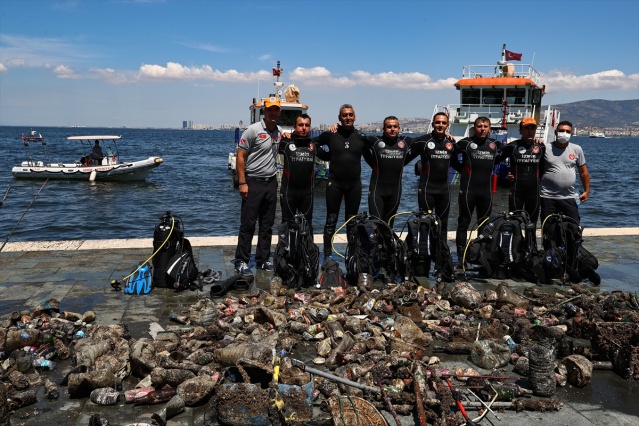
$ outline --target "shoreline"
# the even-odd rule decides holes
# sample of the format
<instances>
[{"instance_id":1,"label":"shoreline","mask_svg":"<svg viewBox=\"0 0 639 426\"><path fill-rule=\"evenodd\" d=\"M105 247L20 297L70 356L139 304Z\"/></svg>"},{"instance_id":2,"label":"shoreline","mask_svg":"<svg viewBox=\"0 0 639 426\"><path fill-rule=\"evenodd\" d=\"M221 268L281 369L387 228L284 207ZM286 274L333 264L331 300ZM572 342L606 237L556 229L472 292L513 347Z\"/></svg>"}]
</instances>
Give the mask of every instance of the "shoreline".
<instances>
[{"instance_id":1,"label":"shoreline","mask_svg":"<svg viewBox=\"0 0 639 426\"><path fill-rule=\"evenodd\" d=\"M48 251L100 250L107 249L152 248L153 244L153 238L135 238L133 239L74 240L40 241L30 241L8 242L1 251L5 252ZM237 245L237 236L196 236L187 238L193 247L220 247ZM626 228L585 228L582 233L586 237L639 236L639 227L630 227ZM334 241L338 244L346 244L346 234L337 234ZM323 234L314 234L314 240L316 244L323 244ZM448 231L448 240L454 240L456 231ZM278 236L274 235L272 244L276 245ZM256 245L257 237L255 235L251 244ZM540 238L540 233L538 229L536 237Z\"/></svg>"}]
</instances>

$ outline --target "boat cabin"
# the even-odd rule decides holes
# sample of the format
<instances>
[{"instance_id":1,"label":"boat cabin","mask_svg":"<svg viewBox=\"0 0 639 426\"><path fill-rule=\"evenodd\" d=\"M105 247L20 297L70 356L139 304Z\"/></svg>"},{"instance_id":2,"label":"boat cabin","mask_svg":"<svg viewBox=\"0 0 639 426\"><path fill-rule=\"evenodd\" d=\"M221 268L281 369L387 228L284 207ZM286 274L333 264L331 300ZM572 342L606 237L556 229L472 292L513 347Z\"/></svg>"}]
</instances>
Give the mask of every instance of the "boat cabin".
<instances>
[{"instance_id":1,"label":"boat cabin","mask_svg":"<svg viewBox=\"0 0 639 426\"><path fill-rule=\"evenodd\" d=\"M297 117L307 113L308 107L299 101L299 91L295 85L290 85L286 90L286 96L282 97L282 90L277 90L276 94L271 94L267 97L258 100L254 98L250 110L250 123L252 124L260 121L264 116L264 101L270 97L276 96L280 99L281 107L281 114L277 124L282 128L282 131L292 133ZM274 84L280 83L280 89L282 82L277 82Z\"/></svg>"},{"instance_id":2,"label":"boat cabin","mask_svg":"<svg viewBox=\"0 0 639 426\"><path fill-rule=\"evenodd\" d=\"M505 44L501 59L494 65L472 65L463 67L462 78L454 84L459 93L459 103L445 106L436 106L433 115L438 112L445 112L449 117L450 126L449 131L456 139L472 136L474 121L481 116L490 118L493 137L503 142L509 142L520 138L519 125L524 118L531 117L538 123L537 137L544 141L549 141L559 120L559 111L549 107L546 111L542 111L542 99L545 93L545 85L540 85L540 74L529 64L513 64L505 60Z\"/></svg>"}]
</instances>

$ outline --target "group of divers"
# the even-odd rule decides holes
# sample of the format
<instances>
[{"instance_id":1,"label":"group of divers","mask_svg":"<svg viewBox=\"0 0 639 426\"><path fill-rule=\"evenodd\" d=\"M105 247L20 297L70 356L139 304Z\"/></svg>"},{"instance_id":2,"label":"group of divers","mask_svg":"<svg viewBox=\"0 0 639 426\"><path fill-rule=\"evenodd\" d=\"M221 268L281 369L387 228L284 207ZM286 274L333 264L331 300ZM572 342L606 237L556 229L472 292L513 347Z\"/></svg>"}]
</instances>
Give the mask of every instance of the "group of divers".
<instances>
[{"instance_id":1,"label":"group of divers","mask_svg":"<svg viewBox=\"0 0 639 426\"><path fill-rule=\"evenodd\" d=\"M344 201L346 222L358 214L362 192L361 175L361 157L372 168L367 202L369 214L388 223L391 228L400 203L403 168L417 157L421 158L421 170L418 192L419 211L435 214L439 219L441 236L446 240L450 202L450 167L460 174L458 219L455 242L459 268L464 268L461 255L467 244L472 214L476 211L477 222L490 217L492 209L492 178L494 166L507 159L511 162L508 177L510 181L509 211L526 211L532 224L553 213L562 213L578 222L580 218L574 188L577 170L584 190L578 196L579 202L585 202L589 197L590 181L583 152L579 146L569 143L573 125L567 121L560 122L555 130L556 141L546 145L535 138L537 127L535 119L527 116L520 124L521 139L503 145L490 137L491 123L488 117L480 117L476 119L470 136L457 141L448 133L449 118L445 112L436 113L432 119L432 132L415 138L401 136L398 117L389 116L384 119L382 136L367 136L354 127L356 117L353 105L345 104L339 108L338 123L315 138L310 139L311 119L307 114L298 115L292 134L282 133L277 124L280 112L279 100L275 97L266 100L264 119L246 129L238 146L237 166L242 202L241 222L235 258L236 272L247 275L253 273L248 266L253 235L258 222L259 229L255 260L257 269L272 270L273 266L269 259L277 199L276 158L279 153L284 158L280 189L280 200L282 223L293 220L296 214L303 213L308 223L312 223L315 176L315 158L330 162L330 171L326 188L326 218L323 235L323 252L325 261L330 258L342 200Z\"/></svg>"}]
</instances>

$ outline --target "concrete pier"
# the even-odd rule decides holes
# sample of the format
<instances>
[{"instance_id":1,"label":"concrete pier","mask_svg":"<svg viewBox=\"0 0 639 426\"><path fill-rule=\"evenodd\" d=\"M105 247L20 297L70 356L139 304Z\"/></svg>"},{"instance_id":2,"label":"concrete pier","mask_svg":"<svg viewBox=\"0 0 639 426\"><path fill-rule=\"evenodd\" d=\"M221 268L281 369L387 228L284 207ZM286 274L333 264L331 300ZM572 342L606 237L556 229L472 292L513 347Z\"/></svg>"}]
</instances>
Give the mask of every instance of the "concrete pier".
<instances>
[{"instance_id":1,"label":"concrete pier","mask_svg":"<svg viewBox=\"0 0 639 426\"><path fill-rule=\"evenodd\" d=\"M25 242L8 243L0 254L0 315L4 316L15 310L32 310L45 300L54 298L60 301L60 309L75 312L95 311L98 324L125 323L129 328L133 338L149 337L149 325L154 322L164 326L170 324L169 313L186 310L201 295L196 291L175 292L168 289L155 289L146 296L132 296L113 291L109 283L113 279L120 279L129 274L139 262L146 260L152 253L152 239L112 240ZM503 425L528 425L534 422L555 425L636 425L639 421L639 383L624 380L611 371L594 371L592 383L581 389L568 387L558 389L557 396L565 402L559 412L521 412L507 411L499 414ZM124 425L137 422L150 422L150 415L162 406L130 406L121 402L115 407L100 407L87 399L70 399L62 387L60 400L47 402L39 391L37 403L19 410L10 417L13 425L39 425L48 424L87 425L91 414L99 413L113 425ZM639 228L586 230L584 246L598 258L602 280L599 290L603 292L617 291L639 292ZM200 270L210 269L222 271L223 279L233 273L233 259L236 237L188 237L193 246L197 264ZM192 408L170 421L169 425L192 425L217 424L206 418L207 407ZM255 274L257 286L267 289L270 274L259 272ZM535 284L505 280L514 288L519 290ZM562 292L561 285L543 286L544 291ZM495 416L489 414L482 424L496 424ZM336 240L336 248L344 250L344 240L340 235ZM501 280L487 280L483 285L494 288ZM461 365L473 366L468 359L460 358L454 361ZM61 366L61 371L50 372L60 376L70 368ZM204 287L204 295L208 295L209 287ZM321 245L321 235L315 238ZM391 417L388 424L395 424Z\"/></svg>"}]
</instances>

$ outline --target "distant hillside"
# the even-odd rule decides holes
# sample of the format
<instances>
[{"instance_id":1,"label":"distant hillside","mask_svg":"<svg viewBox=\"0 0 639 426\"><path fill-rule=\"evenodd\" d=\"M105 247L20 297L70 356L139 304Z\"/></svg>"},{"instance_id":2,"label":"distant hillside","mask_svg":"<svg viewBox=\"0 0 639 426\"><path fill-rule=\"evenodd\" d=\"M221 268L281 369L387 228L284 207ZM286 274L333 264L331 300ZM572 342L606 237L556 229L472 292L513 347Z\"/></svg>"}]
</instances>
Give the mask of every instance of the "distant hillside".
<instances>
[{"instance_id":1,"label":"distant hillside","mask_svg":"<svg viewBox=\"0 0 639 426\"><path fill-rule=\"evenodd\" d=\"M561 113L561 118L570 121L579 129L585 131L603 129L639 128L639 99L632 100L612 101L597 99L554 105ZM426 133L431 119L427 117L414 117L412 118L400 118L400 125L404 131L409 130L418 133ZM381 132L382 122L379 121L360 125L363 131ZM542 111L546 110L548 106L542 106Z\"/></svg>"},{"instance_id":2,"label":"distant hillside","mask_svg":"<svg viewBox=\"0 0 639 426\"><path fill-rule=\"evenodd\" d=\"M578 128L590 127L609 128L632 127L639 127L639 99L632 100L614 101L597 99L556 105L555 106L561 113L561 118L570 121Z\"/></svg>"}]
</instances>

